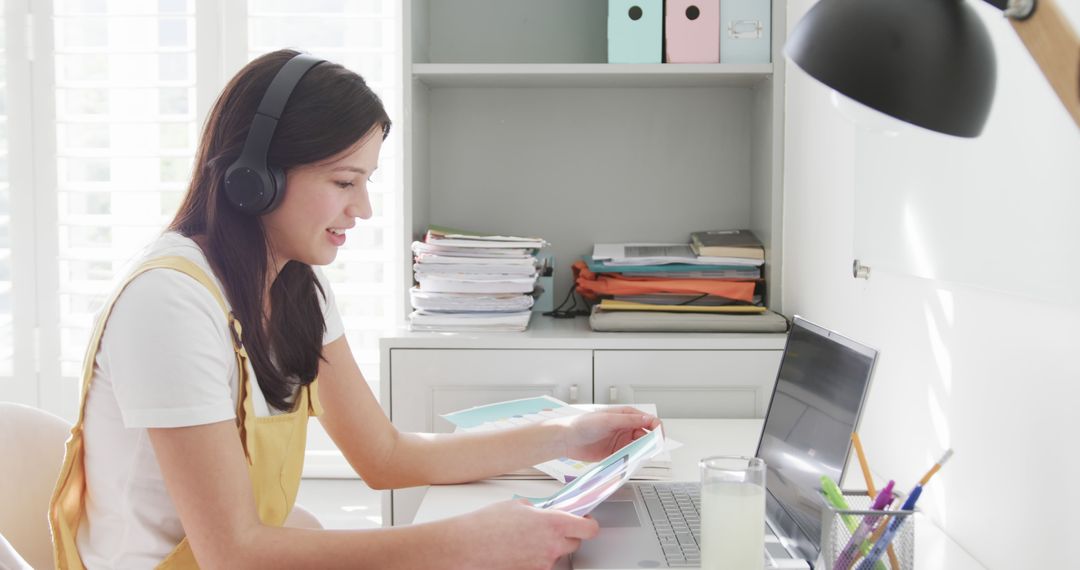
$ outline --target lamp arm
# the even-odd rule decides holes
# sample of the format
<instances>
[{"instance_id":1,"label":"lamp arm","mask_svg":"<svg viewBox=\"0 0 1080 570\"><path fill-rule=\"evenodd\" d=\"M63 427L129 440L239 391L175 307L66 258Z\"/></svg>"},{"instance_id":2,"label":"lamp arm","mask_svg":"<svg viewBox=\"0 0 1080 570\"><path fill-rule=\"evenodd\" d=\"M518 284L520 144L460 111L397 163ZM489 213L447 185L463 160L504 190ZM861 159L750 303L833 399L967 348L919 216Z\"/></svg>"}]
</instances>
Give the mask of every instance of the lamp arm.
<instances>
[{"instance_id":1,"label":"lamp arm","mask_svg":"<svg viewBox=\"0 0 1080 570\"><path fill-rule=\"evenodd\" d=\"M1075 122L1080 128L1080 38L1065 17L1055 0L983 0L1003 10L1015 31L1034 59Z\"/></svg>"}]
</instances>

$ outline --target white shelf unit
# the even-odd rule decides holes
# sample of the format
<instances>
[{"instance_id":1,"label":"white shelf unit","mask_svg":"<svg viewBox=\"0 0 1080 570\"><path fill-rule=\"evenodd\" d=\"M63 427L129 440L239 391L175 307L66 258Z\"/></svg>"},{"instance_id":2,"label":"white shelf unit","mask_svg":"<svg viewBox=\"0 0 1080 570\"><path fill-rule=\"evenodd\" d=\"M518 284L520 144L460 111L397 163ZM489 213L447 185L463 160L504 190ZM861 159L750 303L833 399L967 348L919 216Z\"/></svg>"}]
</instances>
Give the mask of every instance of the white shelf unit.
<instances>
[{"instance_id":1,"label":"white shelf unit","mask_svg":"<svg viewBox=\"0 0 1080 570\"><path fill-rule=\"evenodd\" d=\"M723 228L752 228L766 246L767 303L780 312L783 115L783 65L607 64L607 0L407 0L404 4L404 101L403 126L405 158L403 251L432 224L546 238L556 259L555 302L561 301L572 285L570 265L600 242L686 242L692 230ZM446 431L449 426L438 415L462 407L543 394L581 403L655 403L664 417L763 417L786 337L780 334L595 333L583 319L564 321L536 315L525 333L394 333L381 338L382 404L398 428L407 431ZM411 522L424 488L384 492L384 524ZM785 28L783 0L772 0L773 59L778 58ZM412 284L411 264L403 268L403 282ZM404 293L402 315L410 310Z\"/></svg>"},{"instance_id":2,"label":"white shelf unit","mask_svg":"<svg viewBox=\"0 0 1080 570\"><path fill-rule=\"evenodd\" d=\"M405 138L404 231L400 241L409 259L408 247L430 224L546 238L556 259L555 301L560 302L572 286L570 264L601 242L685 242L690 231L728 227L753 229L766 245L767 304L780 312L781 208L783 129L783 66L770 64L607 64L607 0L407 0L404 5L404 123L399 130ZM785 29L783 0L772 0L773 60L778 59ZM405 264L402 282L412 284L412 266ZM408 294L403 295L402 315L409 311Z\"/></svg>"}]
</instances>

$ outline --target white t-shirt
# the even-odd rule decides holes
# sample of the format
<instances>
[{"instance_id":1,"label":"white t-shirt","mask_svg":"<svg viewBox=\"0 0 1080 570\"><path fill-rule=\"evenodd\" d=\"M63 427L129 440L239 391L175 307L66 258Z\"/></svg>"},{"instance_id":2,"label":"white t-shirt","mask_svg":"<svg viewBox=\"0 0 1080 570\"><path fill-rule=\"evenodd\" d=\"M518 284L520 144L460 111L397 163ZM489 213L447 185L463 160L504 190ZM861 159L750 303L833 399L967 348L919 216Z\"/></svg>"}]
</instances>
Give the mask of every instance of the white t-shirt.
<instances>
[{"instance_id":1,"label":"white t-shirt","mask_svg":"<svg viewBox=\"0 0 1080 570\"><path fill-rule=\"evenodd\" d=\"M209 291L194 279L172 269L156 269L136 277L118 298L107 324L95 361L93 381L87 398L84 421L85 465L88 487L85 516L77 534L78 549L86 568L150 568L160 563L185 535L179 516L165 486L146 428L200 425L233 419L238 403L238 373L226 316ZM136 264L158 257L180 255L196 263L221 287L200 247L192 240L174 232L165 233L138 256ZM326 302L319 296L326 326L324 345L342 336L343 327L329 283L317 267L314 271L326 294ZM261 390L253 386L251 391L256 416L271 415Z\"/></svg>"}]
</instances>

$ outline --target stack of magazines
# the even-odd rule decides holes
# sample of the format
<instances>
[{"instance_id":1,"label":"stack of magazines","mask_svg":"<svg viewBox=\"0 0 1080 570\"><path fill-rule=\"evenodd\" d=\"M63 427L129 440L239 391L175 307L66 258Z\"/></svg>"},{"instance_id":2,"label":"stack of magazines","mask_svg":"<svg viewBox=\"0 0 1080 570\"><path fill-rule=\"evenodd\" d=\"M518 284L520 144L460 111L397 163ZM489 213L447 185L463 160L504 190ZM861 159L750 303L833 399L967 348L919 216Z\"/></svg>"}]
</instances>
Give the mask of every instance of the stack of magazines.
<instances>
[{"instance_id":1,"label":"stack of magazines","mask_svg":"<svg viewBox=\"0 0 1080 570\"><path fill-rule=\"evenodd\" d=\"M524 331L528 326L539 269L538 250L547 244L543 239L536 238L479 234L435 226L430 226L423 242L413 242L415 285L410 293L414 310L410 316L410 329L416 331Z\"/></svg>"}]
</instances>

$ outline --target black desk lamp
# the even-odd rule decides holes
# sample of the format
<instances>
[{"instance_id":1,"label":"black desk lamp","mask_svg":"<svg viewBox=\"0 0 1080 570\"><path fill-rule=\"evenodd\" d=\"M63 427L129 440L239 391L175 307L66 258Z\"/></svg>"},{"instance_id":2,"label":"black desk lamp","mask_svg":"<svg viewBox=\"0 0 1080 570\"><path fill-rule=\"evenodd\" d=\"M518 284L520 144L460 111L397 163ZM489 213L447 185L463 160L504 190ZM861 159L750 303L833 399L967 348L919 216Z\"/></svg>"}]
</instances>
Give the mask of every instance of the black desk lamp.
<instances>
[{"instance_id":1,"label":"black desk lamp","mask_svg":"<svg viewBox=\"0 0 1080 570\"><path fill-rule=\"evenodd\" d=\"M902 120L935 131L963 137L976 137L981 133L992 103L995 88L996 66L992 43L982 22L964 0L821 0L808 12L789 36L785 50L787 56L814 78L856 101ZM1080 41L1054 0L983 0L1003 11L1078 126L1080 126Z\"/></svg>"}]
</instances>

